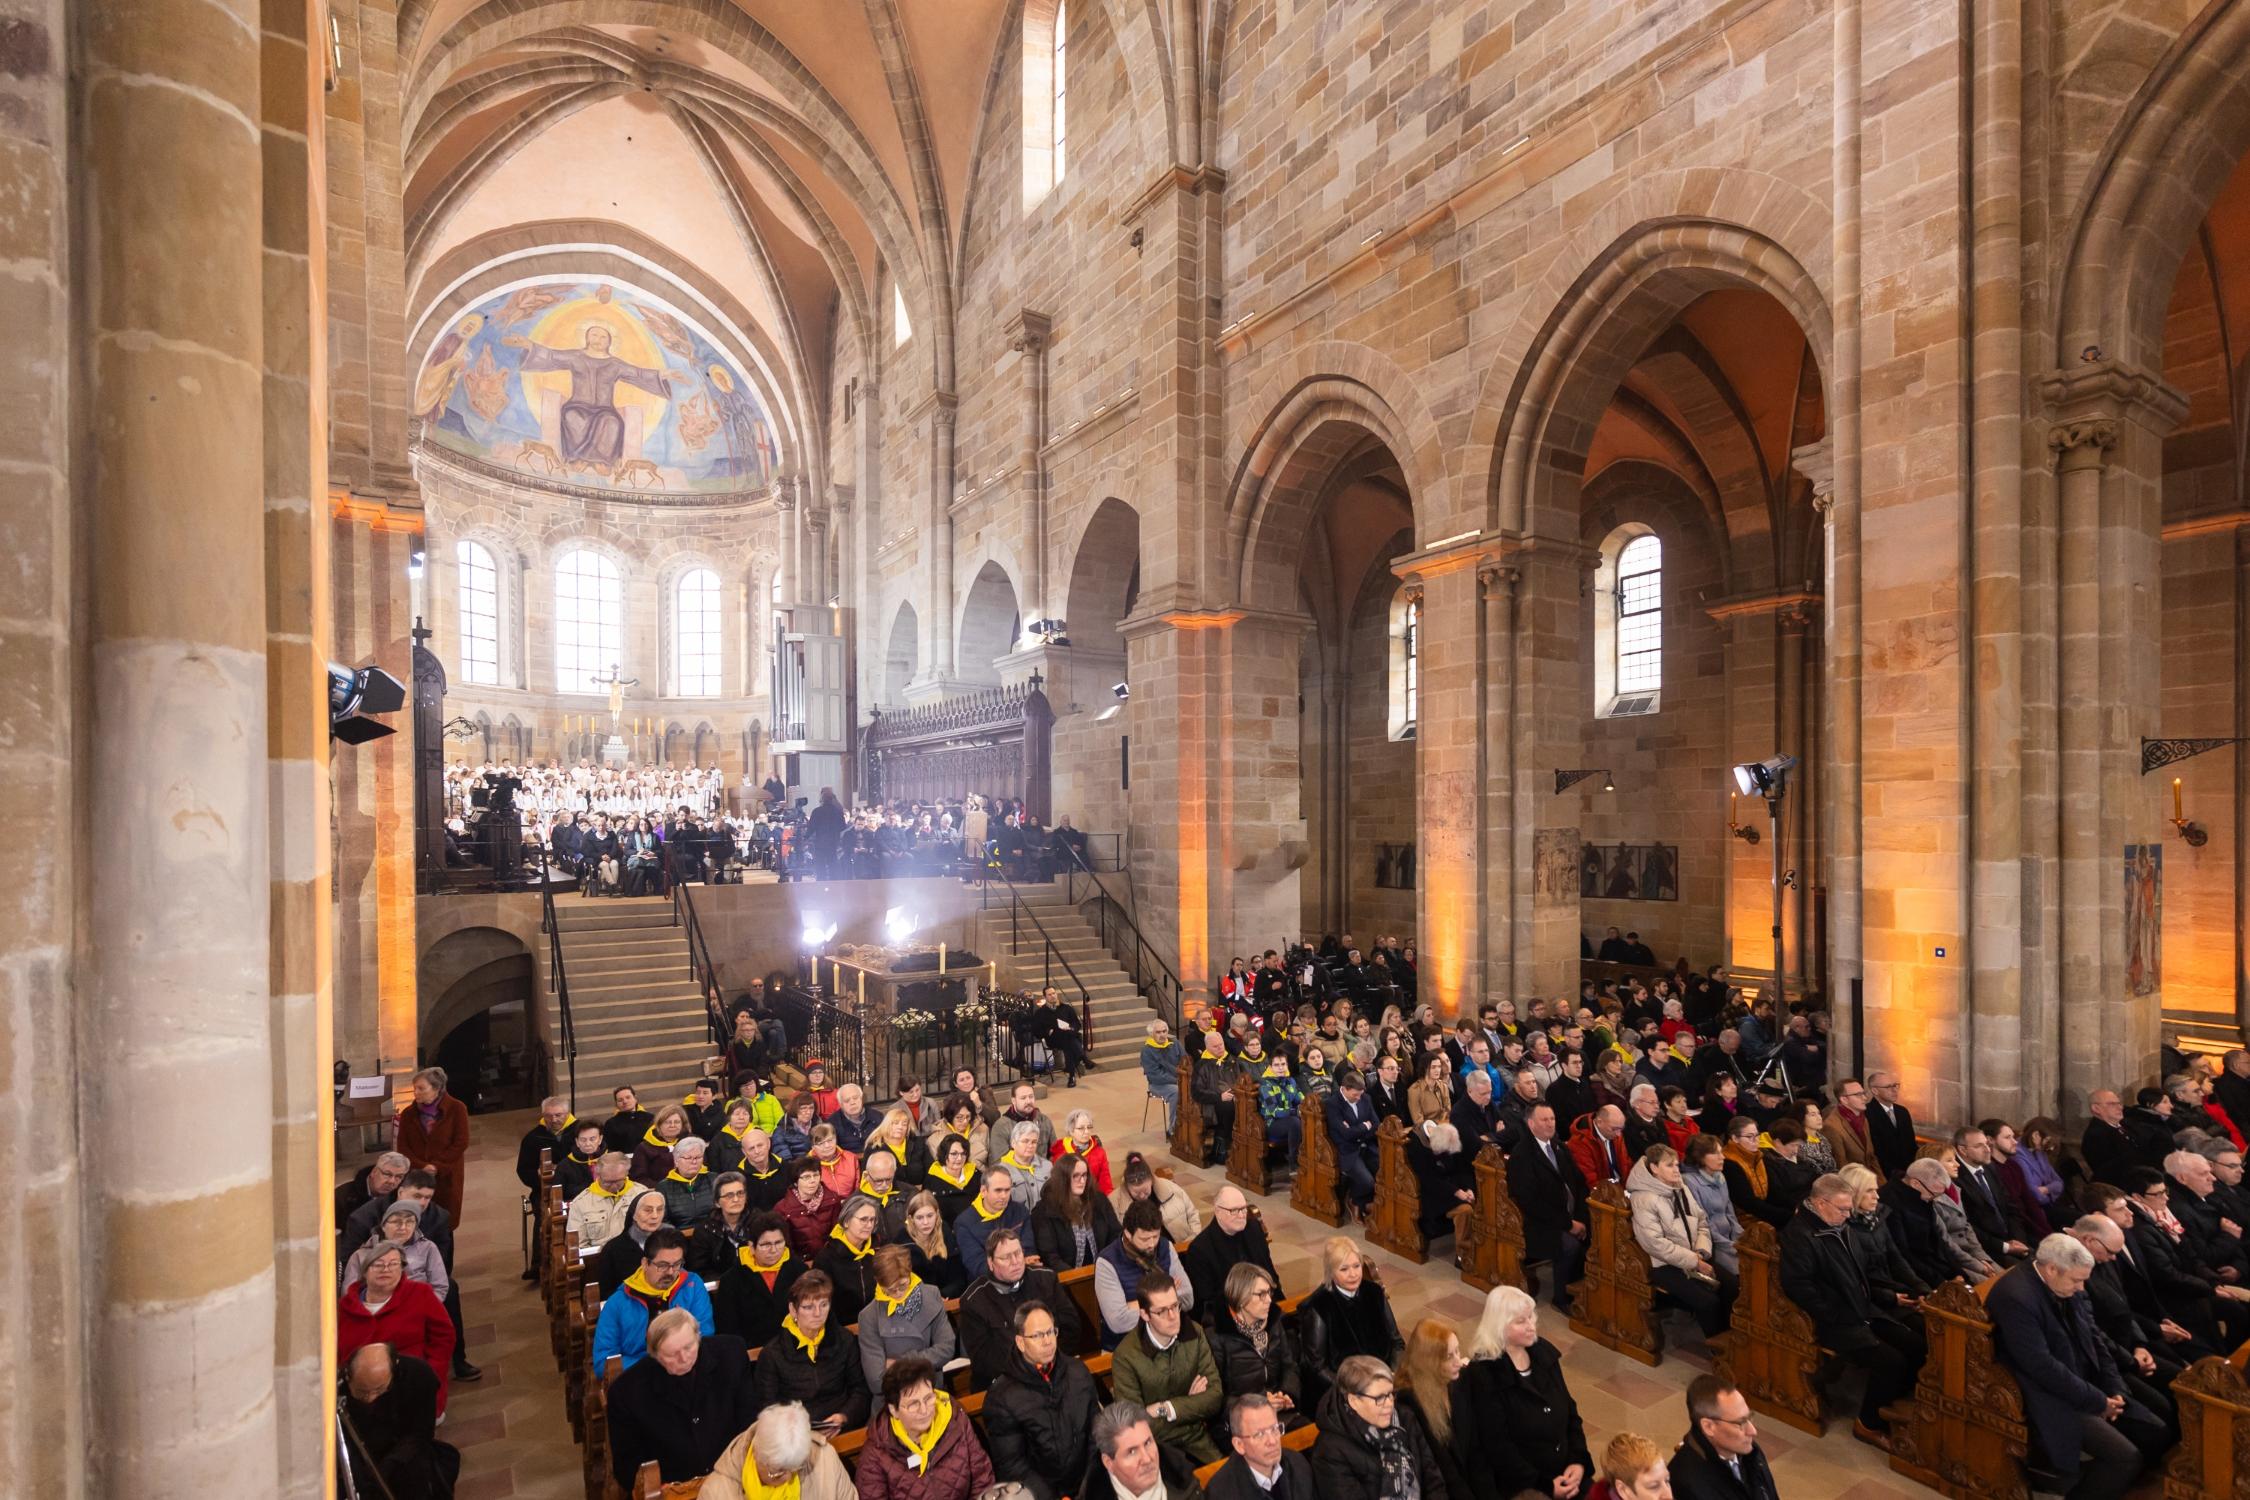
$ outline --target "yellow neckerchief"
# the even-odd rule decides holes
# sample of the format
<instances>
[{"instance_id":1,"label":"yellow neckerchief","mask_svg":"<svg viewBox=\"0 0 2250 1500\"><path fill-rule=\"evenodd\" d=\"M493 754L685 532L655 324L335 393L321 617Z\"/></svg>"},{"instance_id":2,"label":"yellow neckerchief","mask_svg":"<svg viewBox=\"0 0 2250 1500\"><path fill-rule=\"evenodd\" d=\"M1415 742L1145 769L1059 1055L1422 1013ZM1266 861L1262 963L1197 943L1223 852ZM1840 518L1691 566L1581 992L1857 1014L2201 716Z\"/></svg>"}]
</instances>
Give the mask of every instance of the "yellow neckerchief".
<instances>
[{"instance_id":1,"label":"yellow neckerchief","mask_svg":"<svg viewBox=\"0 0 2250 1500\"><path fill-rule=\"evenodd\" d=\"M855 1260L865 1259L871 1256L874 1248L871 1240L865 1248L854 1248L839 1225L838 1226L831 1229L829 1237L847 1248Z\"/></svg>"},{"instance_id":2,"label":"yellow neckerchief","mask_svg":"<svg viewBox=\"0 0 2250 1500\"><path fill-rule=\"evenodd\" d=\"M656 1127L652 1124L644 1134L644 1143L668 1151L672 1149L674 1143L660 1138L656 1133Z\"/></svg>"},{"instance_id":3,"label":"yellow neckerchief","mask_svg":"<svg viewBox=\"0 0 2250 1500\"><path fill-rule=\"evenodd\" d=\"M1002 1158L1004 1164L1009 1164L1028 1172L1035 1169L1035 1162L1022 1159L1018 1157L1012 1145L1009 1151Z\"/></svg>"},{"instance_id":4,"label":"yellow neckerchief","mask_svg":"<svg viewBox=\"0 0 2250 1500\"><path fill-rule=\"evenodd\" d=\"M876 1200L886 1208L898 1190L895 1185L888 1190L876 1191L863 1176L857 1191L861 1194Z\"/></svg>"},{"instance_id":5,"label":"yellow neckerchief","mask_svg":"<svg viewBox=\"0 0 2250 1500\"><path fill-rule=\"evenodd\" d=\"M769 1166L763 1171L757 1171L749 1166L746 1157L740 1169L747 1176L763 1181L775 1175L779 1170L779 1164L774 1162L769 1154Z\"/></svg>"},{"instance_id":6,"label":"yellow neckerchief","mask_svg":"<svg viewBox=\"0 0 2250 1500\"><path fill-rule=\"evenodd\" d=\"M669 1290L659 1291L645 1279L644 1269L636 1268L623 1284L624 1290L645 1298L650 1298L667 1305L675 1298L688 1277L684 1271L674 1280Z\"/></svg>"},{"instance_id":7,"label":"yellow neckerchief","mask_svg":"<svg viewBox=\"0 0 2250 1500\"><path fill-rule=\"evenodd\" d=\"M735 1130L730 1124L722 1127L721 1134L734 1138L739 1144L742 1140L744 1132ZM746 1126L745 1130L753 1127Z\"/></svg>"},{"instance_id":8,"label":"yellow neckerchief","mask_svg":"<svg viewBox=\"0 0 2250 1500\"><path fill-rule=\"evenodd\" d=\"M1172 1039L1168 1038L1161 1042L1153 1038L1144 1038L1144 1047L1162 1050L1167 1049L1173 1045Z\"/></svg>"},{"instance_id":9,"label":"yellow neckerchief","mask_svg":"<svg viewBox=\"0 0 2250 1500\"><path fill-rule=\"evenodd\" d=\"M589 1185L586 1191L605 1198L620 1198L633 1184L629 1178L614 1190L607 1189L598 1179Z\"/></svg>"},{"instance_id":10,"label":"yellow neckerchief","mask_svg":"<svg viewBox=\"0 0 2250 1500\"><path fill-rule=\"evenodd\" d=\"M568 1114L560 1126L554 1128L549 1132L559 1142L567 1138L565 1133L569 1131L576 1121L576 1115Z\"/></svg>"},{"instance_id":11,"label":"yellow neckerchief","mask_svg":"<svg viewBox=\"0 0 2250 1500\"><path fill-rule=\"evenodd\" d=\"M767 1486L759 1475L757 1458L754 1451L746 1451L741 1483L746 1500L801 1500L801 1476L794 1472L778 1485Z\"/></svg>"},{"instance_id":12,"label":"yellow neckerchief","mask_svg":"<svg viewBox=\"0 0 2250 1500\"><path fill-rule=\"evenodd\" d=\"M581 1156L573 1150L566 1152L565 1160L583 1166L590 1167L594 1165L600 1154L598 1150L594 1157Z\"/></svg>"},{"instance_id":13,"label":"yellow neckerchief","mask_svg":"<svg viewBox=\"0 0 2250 1500\"><path fill-rule=\"evenodd\" d=\"M958 1177L949 1174L943 1166L933 1163L928 1170L928 1175L939 1179L958 1189L966 1187L974 1176L973 1164L965 1163Z\"/></svg>"},{"instance_id":14,"label":"yellow neckerchief","mask_svg":"<svg viewBox=\"0 0 2250 1500\"><path fill-rule=\"evenodd\" d=\"M794 1338L800 1350L817 1359L819 1349L825 1337L827 1325L824 1323L820 1332L808 1337L794 1321L793 1311L784 1317L781 1328Z\"/></svg>"},{"instance_id":15,"label":"yellow neckerchief","mask_svg":"<svg viewBox=\"0 0 2250 1500\"><path fill-rule=\"evenodd\" d=\"M1081 1149L1075 1141L1074 1137L1065 1135L1059 1143L1059 1149L1065 1154L1082 1154ZM1099 1144L1098 1137L1084 1149L1089 1150L1094 1146Z\"/></svg>"},{"instance_id":16,"label":"yellow neckerchief","mask_svg":"<svg viewBox=\"0 0 2250 1500\"><path fill-rule=\"evenodd\" d=\"M930 1456L949 1424L952 1413L952 1400L944 1391L935 1392L936 1406L934 1418L920 1443L909 1437L900 1419L894 1414L890 1422L891 1429L911 1456L907 1467L912 1471L927 1476Z\"/></svg>"},{"instance_id":17,"label":"yellow neckerchief","mask_svg":"<svg viewBox=\"0 0 2250 1500\"><path fill-rule=\"evenodd\" d=\"M981 1192L971 1203L972 1208L982 1222L991 1223L1000 1218L1006 1211L1008 1205L1004 1203L1000 1209L989 1213L984 1208Z\"/></svg>"},{"instance_id":18,"label":"yellow neckerchief","mask_svg":"<svg viewBox=\"0 0 2250 1500\"><path fill-rule=\"evenodd\" d=\"M894 1299L879 1285L875 1290L875 1300L889 1313L895 1314L922 1284L920 1277L910 1274L910 1283L906 1293Z\"/></svg>"},{"instance_id":19,"label":"yellow neckerchief","mask_svg":"<svg viewBox=\"0 0 2250 1500\"><path fill-rule=\"evenodd\" d=\"M754 1249L750 1246L742 1246L737 1253L739 1262L752 1271L762 1275L769 1275L776 1272L791 1259L791 1252L786 1246L778 1260L770 1265L761 1265L756 1262Z\"/></svg>"},{"instance_id":20,"label":"yellow neckerchief","mask_svg":"<svg viewBox=\"0 0 2250 1500\"><path fill-rule=\"evenodd\" d=\"M708 1168L699 1168L693 1176L683 1176L676 1168L667 1174L666 1181L679 1181L692 1187L697 1179L708 1174Z\"/></svg>"}]
</instances>

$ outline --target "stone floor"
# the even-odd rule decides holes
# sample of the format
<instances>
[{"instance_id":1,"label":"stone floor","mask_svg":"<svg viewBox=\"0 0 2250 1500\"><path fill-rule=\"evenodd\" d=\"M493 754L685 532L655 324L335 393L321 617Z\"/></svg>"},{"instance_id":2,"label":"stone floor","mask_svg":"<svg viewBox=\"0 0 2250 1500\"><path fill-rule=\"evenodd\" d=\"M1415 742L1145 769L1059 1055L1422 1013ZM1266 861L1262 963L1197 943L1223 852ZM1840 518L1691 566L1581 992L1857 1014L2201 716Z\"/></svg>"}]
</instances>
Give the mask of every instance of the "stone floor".
<instances>
[{"instance_id":1,"label":"stone floor","mask_svg":"<svg viewBox=\"0 0 2250 1500\"><path fill-rule=\"evenodd\" d=\"M574 1500L583 1494L578 1455L562 1410L561 1386L535 1290L522 1280L521 1191L512 1174L515 1145L533 1117L527 1113L476 1117L463 1225L457 1238L457 1277L462 1283L471 1357L485 1372L482 1382L455 1387L444 1435L465 1451L459 1500L501 1500L513 1496ZM1670 1348L1661 1367L1649 1369L1572 1335L1563 1319L1541 1303L1544 1332L1561 1349L1596 1452L1621 1427L1671 1444L1685 1426L1682 1394L1691 1375L1708 1369L1707 1358ZM1774 1422L1759 1424L1781 1491L1794 1500L1874 1500L1881 1495L1926 1498L1932 1493L1889 1472L1880 1453L1848 1438L1848 1420L1830 1422L1828 1437L1817 1440ZM1419 1268L1375 1249L1368 1252L1389 1287L1402 1325L1424 1316L1438 1317L1467 1335L1474 1327L1484 1299L1458 1280L1442 1243L1438 1260ZM1120 1167L1128 1150L1148 1150L1153 1161L1170 1163L1157 1130L1138 1129L1145 1095L1138 1077L1109 1072L1091 1076L1076 1090L1058 1090L1044 1104L1053 1113L1084 1104ZM1287 1293L1307 1291L1317 1282L1321 1239L1333 1231L1290 1210L1284 1193L1260 1201ZM1176 1175L1205 1210L1224 1173L1176 1167ZM1695 1338L1692 1325L1674 1323L1667 1337L1682 1343Z\"/></svg>"}]
</instances>

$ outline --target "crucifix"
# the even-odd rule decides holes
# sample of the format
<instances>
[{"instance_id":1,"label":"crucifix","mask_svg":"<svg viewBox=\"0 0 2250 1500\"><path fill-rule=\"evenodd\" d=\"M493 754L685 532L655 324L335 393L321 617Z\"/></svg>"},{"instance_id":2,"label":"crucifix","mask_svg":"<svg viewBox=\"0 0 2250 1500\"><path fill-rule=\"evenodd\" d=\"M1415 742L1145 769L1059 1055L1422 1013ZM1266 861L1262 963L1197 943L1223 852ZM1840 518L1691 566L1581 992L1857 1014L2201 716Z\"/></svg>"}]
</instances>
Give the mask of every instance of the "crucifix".
<instances>
[{"instance_id":1,"label":"crucifix","mask_svg":"<svg viewBox=\"0 0 2250 1500\"><path fill-rule=\"evenodd\" d=\"M625 687L637 685L638 679L623 678L618 664L613 663L607 675L589 678L594 683L608 688L608 709L612 726L612 732L604 749L604 760L620 764L628 758L620 730Z\"/></svg>"}]
</instances>

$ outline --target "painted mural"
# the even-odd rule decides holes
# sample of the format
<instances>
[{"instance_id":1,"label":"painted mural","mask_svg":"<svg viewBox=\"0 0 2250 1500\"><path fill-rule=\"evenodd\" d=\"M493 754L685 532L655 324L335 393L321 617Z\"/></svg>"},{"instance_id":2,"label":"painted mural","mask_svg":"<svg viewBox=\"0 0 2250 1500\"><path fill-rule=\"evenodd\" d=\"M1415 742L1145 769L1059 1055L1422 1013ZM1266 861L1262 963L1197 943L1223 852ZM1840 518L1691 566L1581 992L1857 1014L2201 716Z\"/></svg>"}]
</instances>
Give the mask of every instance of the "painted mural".
<instances>
[{"instance_id":1,"label":"painted mural","mask_svg":"<svg viewBox=\"0 0 2250 1500\"><path fill-rule=\"evenodd\" d=\"M2127 994L2134 998L2160 993L2162 978L2161 952L2163 848L2162 844L2128 845L2124 849L2124 933Z\"/></svg>"},{"instance_id":2,"label":"painted mural","mask_svg":"<svg viewBox=\"0 0 2250 1500\"><path fill-rule=\"evenodd\" d=\"M425 441L494 467L599 490L717 492L759 488L772 477L779 457L772 425L740 367L687 318L642 292L600 280L538 283L507 289L464 313L433 344L415 385L414 404Z\"/></svg>"}]
</instances>

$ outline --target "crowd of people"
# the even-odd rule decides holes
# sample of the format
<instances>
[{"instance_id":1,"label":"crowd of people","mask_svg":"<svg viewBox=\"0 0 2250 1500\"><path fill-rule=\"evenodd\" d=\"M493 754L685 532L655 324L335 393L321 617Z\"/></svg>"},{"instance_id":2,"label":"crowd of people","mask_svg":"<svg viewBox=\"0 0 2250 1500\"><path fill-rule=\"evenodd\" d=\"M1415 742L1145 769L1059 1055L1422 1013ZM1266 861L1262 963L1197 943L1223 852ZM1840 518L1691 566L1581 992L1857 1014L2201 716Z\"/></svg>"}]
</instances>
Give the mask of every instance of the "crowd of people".
<instances>
[{"instance_id":1,"label":"crowd of people","mask_svg":"<svg viewBox=\"0 0 2250 1500\"><path fill-rule=\"evenodd\" d=\"M614 766L583 759L568 767L548 760L517 765L510 761L448 764L443 774L447 813L465 816L484 804L478 792L504 777L520 783L514 799L528 826L549 823L566 810L583 818L598 813L610 817L665 816L684 809L706 819L726 810L728 799L724 775L718 768L634 763Z\"/></svg>"},{"instance_id":2,"label":"crowd of people","mask_svg":"<svg viewBox=\"0 0 2250 1500\"><path fill-rule=\"evenodd\" d=\"M846 807L828 787L815 799L788 804L780 781L768 780L763 808L748 830L754 862L787 880L863 879L1000 872L1015 880L1044 880L1087 854L1086 837L1065 817L1050 829L1023 800L974 794L951 800L916 800Z\"/></svg>"}]
</instances>

